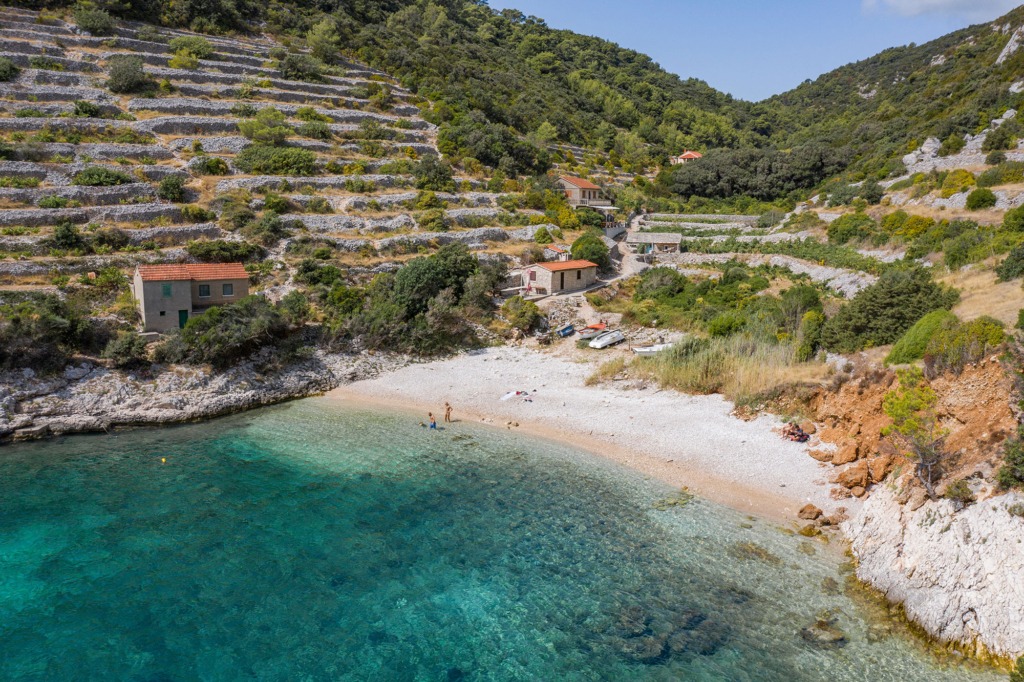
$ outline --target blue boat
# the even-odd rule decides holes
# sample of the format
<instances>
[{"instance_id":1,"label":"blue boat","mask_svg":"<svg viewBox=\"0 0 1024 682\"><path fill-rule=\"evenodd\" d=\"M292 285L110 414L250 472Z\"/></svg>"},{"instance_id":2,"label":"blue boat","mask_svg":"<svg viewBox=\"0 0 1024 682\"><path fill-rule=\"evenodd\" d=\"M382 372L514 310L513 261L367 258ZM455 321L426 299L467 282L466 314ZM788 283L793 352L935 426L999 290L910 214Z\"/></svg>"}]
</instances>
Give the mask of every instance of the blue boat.
<instances>
[{"instance_id":1,"label":"blue boat","mask_svg":"<svg viewBox=\"0 0 1024 682\"><path fill-rule=\"evenodd\" d=\"M574 325L570 323L558 329L556 332L558 336L564 338L572 335L575 331Z\"/></svg>"}]
</instances>

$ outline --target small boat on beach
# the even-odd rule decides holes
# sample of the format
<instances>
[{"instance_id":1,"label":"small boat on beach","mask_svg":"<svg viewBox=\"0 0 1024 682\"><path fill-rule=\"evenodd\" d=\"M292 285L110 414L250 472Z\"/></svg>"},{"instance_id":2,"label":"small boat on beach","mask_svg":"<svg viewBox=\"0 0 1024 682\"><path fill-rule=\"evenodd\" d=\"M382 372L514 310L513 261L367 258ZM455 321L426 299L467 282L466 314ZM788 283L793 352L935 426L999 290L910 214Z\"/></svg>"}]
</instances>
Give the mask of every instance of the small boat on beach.
<instances>
[{"instance_id":1,"label":"small boat on beach","mask_svg":"<svg viewBox=\"0 0 1024 682\"><path fill-rule=\"evenodd\" d=\"M574 325L570 323L560 328L555 333L560 337L564 338L572 335L575 331Z\"/></svg>"},{"instance_id":2,"label":"small boat on beach","mask_svg":"<svg viewBox=\"0 0 1024 682\"><path fill-rule=\"evenodd\" d=\"M640 346L632 348L633 354L640 356L652 356L667 350L671 348L673 344L669 343L660 343L647 346Z\"/></svg>"},{"instance_id":3,"label":"small boat on beach","mask_svg":"<svg viewBox=\"0 0 1024 682\"><path fill-rule=\"evenodd\" d=\"M624 334L618 330L611 330L602 333L589 342L589 347L595 349L602 349L610 347L626 341Z\"/></svg>"},{"instance_id":4,"label":"small boat on beach","mask_svg":"<svg viewBox=\"0 0 1024 682\"><path fill-rule=\"evenodd\" d=\"M579 338L586 340L592 339L604 332L607 325L601 323L590 325L579 331Z\"/></svg>"}]
</instances>

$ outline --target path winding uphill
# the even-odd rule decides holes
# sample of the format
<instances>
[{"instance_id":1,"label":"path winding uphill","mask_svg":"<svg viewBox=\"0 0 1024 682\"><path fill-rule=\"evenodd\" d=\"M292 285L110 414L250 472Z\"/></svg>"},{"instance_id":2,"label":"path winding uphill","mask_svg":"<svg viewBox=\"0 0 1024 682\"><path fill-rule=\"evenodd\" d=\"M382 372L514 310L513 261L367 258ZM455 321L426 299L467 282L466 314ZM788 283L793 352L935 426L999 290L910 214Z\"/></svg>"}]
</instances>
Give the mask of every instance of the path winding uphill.
<instances>
[{"instance_id":1,"label":"path winding uphill","mask_svg":"<svg viewBox=\"0 0 1024 682\"><path fill-rule=\"evenodd\" d=\"M476 179L456 178L456 190L438 194L445 231L421 224L426 208L420 205L412 171L419 160L438 156L435 127L419 116L422 100L379 71L351 62L313 82L287 79L270 56L277 43L261 37L233 38L202 36L212 50L194 69L173 67L170 39L197 34L124 22L111 37L94 37L63 21L40 22L37 12L0 7L0 54L21 69L16 78L0 85L0 133L9 143L8 159L0 162L0 286L48 286L52 277L113 265L130 269L136 262L175 262L192 259L183 247L199 239L243 240L222 217L222 196L248 192L252 211L265 210L267 194L277 194L288 208L275 207L291 230L290 240L271 247L274 279L287 280L294 264L288 245L310 243L336 250L339 259L358 252L369 265L457 240L481 251L506 248L509 241L532 240L531 215L498 209L499 193L484 192ZM313 159L298 172L248 173L239 167L238 156L253 143L242 135L238 125L266 107L280 111L290 132L282 146L302 151ZM156 87L151 96L113 94L107 86L111 63L127 55L139 58ZM54 241L58 226L75 224L85 242ZM117 229L117 239L97 242L96 235ZM177 194L160 189L171 183L184 185ZM387 91L384 105L370 94Z\"/></svg>"}]
</instances>

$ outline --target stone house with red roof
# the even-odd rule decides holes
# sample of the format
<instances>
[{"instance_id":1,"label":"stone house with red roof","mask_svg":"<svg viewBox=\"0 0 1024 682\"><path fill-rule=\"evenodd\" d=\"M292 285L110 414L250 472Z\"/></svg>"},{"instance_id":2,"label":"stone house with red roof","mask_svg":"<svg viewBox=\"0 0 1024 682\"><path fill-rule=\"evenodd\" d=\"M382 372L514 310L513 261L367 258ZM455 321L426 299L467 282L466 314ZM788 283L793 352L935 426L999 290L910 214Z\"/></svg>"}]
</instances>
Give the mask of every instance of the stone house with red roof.
<instances>
[{"instance_id":1,"label":"stone house with red roof","mask_svg":"<svg viewBox=\"0 0 1024 682\"><path fill-rule=\"evenodd\" d=\"M191 264L137 265L131 287L142 318L144 332L163 332L183 328L191 316L200 313L213 306L231 303L247 296L249 284L248 274L241 263L221 264Z\"/></svg>"},{"instance_id":2,"label":"stone house with red roof","mask_svg":"<svg viewBox=\"0 0 1024 682\"><path fill-rule=\"evenodd\" d=\"M574 208L582 206L611 206L611 201L603 198L601 188L588 180L572 176L560 176L559 182L565 193L569 204Z\"/></svg>"},{"instance_id":3,"label":"stone house with red roof","mask_svg":"<svg viewBox=\"0 0 1024 682\"><path fill-rule=\"evenodd\" d=\"M585 289L593 285L597 279L597 264L584 260L537 262L523 269L523 288L530 293L545 295L564 293Z\"/></svg>"},{"instance_id":4,"label":"stone house with red roof","mask_svg":"<svg viewBox=\"0 0 1024 682\"><path fill-rule=\"evenodd\" d=\"M680 165L703 158L703 154L695 151L688 150L677 156L670 157L670 165Z\"/></svg>"}]
</instances>

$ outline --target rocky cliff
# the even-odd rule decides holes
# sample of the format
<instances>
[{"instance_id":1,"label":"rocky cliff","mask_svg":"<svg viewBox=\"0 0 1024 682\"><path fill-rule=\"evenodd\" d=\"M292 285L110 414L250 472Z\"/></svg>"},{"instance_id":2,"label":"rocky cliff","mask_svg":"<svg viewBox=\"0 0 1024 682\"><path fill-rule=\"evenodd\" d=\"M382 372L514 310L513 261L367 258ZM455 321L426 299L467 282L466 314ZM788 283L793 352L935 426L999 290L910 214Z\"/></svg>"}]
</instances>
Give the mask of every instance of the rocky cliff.
<instances>
[{"instance_id":1,"label":"rocky cliff","mask_svg":"<svg viewBox=\"0 0 1024 682\"><path fill-rule=\"evenodd\" d=\"M874 491L857 516L843 525L859 563L857 577L882 591L893 602L902 604L908 617L940 641L960 643L984 653L1013 658L1024 655L1024 621L1021 616L1024 605L1024 495L1017 493L993 496L957 512L951 500L925 501L920 505L902 503L897 487L885 485Z\"/></svg>"}]
</instances>

